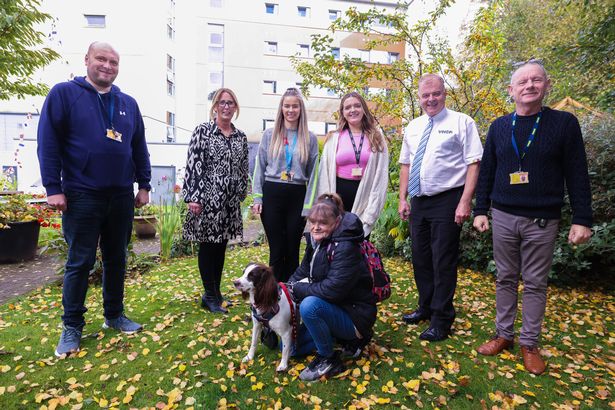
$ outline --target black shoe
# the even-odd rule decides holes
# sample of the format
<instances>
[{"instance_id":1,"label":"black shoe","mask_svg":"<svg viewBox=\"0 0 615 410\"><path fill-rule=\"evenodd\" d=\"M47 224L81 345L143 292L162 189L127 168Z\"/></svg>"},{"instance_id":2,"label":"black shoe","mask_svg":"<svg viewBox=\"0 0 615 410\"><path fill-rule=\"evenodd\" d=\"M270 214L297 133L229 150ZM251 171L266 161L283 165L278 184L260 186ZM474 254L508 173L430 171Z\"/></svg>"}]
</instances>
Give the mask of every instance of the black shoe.
<instances>
[{"instance_id":1,"label":"black shoe","mask_svg":"<svg viewBox=\"0 0 615 410\"><path fill-rule=\"evenodd\" d=\"M319 379L323 376L330 378L344 371L345 367L339 356L339 352L336 352L329 358L317 355L300 374L299 378L304 381L314 381Z\"/></svg>"},{"instance_id":2,"label":"black shoe","mask_svg":"<svg viewBox=\"0 0 615 410\"><path fill-rule=\"evenodd\" d=\"M270 349L275 351L278 347L278 339L276 334L270 328L264 327L263 327L260 339L262 343Z\"/></svg>"},{"instance_id":3,"label":"black shoe","mask_svg":"<svg viewBox=\"0 0 615 410\"><path fill-rule=\"evenodd\" d=\"M428 341L433 342L440 341L444 340L448 338L451 332L448 330L434 327L430 327L419 335L419 339Z\"/></svg>"},{"instance_id":4,"label":"black shoe","mask_svg":"<svg viewBox=\"0 0 615 410\"><path fill-rule=\"evenodd\" d=\"M417 324L421 322L421 321L428 320L430 319L430 315L429 315L424 311L420 309L417 309L411 313L402 315L402 319L403 321L408 324Z\"/></svg>"},{"instance_id":5,"label":"black shoe","mask_svg":"<svg viewBox=\"0 0 615 410\"><path fill-rule=\"evenodd\" d=\"M206 309L214 313L224 313L225 315L229 311L223 307L218 301L215 295L210 296L206 294L201 297L201 307Z\"/></svg>"},{"instance_id":6,"label":"black shoe","mask_svg":"<svg viewBox=\"0 0 615 410\"><path fill-rule=\"evenodd\" d=\"M226 303L226 307L230 307L234 305L233 304L228 298L224 298L220 290L218 290L220 289L216 290L216 297L218 301L219 305L224 306L225 302Z\"/></svg>"},{"instance_id":7,"label":"black shoe","mask_svg":"<svg viewBox=\"0 0 615 410\"><path fill-rule=\"evenodd\" d=\"M370 342L363 338L364 339L354 338L356 339L342 341L342 345L343 349L341 353L341 359L354 359L358 358L361 354L364 347Z\"/></svg>"}]
</instances>

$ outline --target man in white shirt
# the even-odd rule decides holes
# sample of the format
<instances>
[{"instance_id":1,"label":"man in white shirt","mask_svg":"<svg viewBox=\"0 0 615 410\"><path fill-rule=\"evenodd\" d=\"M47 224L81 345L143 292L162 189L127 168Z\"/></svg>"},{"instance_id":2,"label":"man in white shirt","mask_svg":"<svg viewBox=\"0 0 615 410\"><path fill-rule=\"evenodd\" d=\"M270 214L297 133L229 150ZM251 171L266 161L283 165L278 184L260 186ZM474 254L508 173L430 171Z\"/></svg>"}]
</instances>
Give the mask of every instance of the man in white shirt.
<instances>
[{"instance_id":1,"label":"man in white shirt","mask_svg":"<svg viewBox=\"0 0 615 410\"><path fill-rule=\"evenodd\" d=\"M416 324L424 320L430 320L430 327L421 333L419 339L438 342L449 336L455 316L453 300L457 279L457 269L461 224L470 217L471 203L476 185L483 149L474 120L468 116L445 108L446 91L443 78L434 74L426 74L420 78L418 84L419 102L425 114L411 121L405 131L399 162L401 166L400 174L399 213L403 220L410 219L412 246L412 260L415 280L419 294L418 309L402 317L406 323Z\"/></svg>"}]
</instances>

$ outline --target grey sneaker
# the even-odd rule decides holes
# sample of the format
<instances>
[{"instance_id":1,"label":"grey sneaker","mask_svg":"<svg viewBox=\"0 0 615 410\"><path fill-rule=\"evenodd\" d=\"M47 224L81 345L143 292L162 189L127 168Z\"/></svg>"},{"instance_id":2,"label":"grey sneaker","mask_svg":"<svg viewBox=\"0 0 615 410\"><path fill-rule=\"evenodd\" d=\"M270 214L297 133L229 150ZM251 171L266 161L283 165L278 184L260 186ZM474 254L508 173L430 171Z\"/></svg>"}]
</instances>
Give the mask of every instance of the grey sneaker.
<instances>
[{"instance_id":1,"label":"grey sneaker","mask_svg":"<svg viewBox=\"0 0 615 410\"><path fill-rule=\"evenodd\" d=\"M300 374L299 378L304 381L313 381L317 380L321 377L324 376L328 378L332 377L344 371L345 367L339 356L339 352L335 352L333 356L328 358L317 354L316 356Z\"/></svg>"},{"instance_id":2,"label":"grey sneaker","mask_svg":"<svg viewBox=\"0 0 615 410\"><path fill-rule=\"evenodd\" d=\"M123 314L115 319L105 319L103 326L104 329L112 328L126 334L132 334L138 332L144 328L139 324L129 319Z\"/></svg>"},{"instance_id":3,"label":"grey sneaker","mask_svg":"<svg viewBox=\"0 0 615 410\"><path fill-rule=\"evenodd\" d=\"M64 326L57 346L55 352L55 356L60 357L64 355L69 355L80 351L80 344L82 333L82 329L77 328L68 326Z\"/></svg>"}]
</instances>

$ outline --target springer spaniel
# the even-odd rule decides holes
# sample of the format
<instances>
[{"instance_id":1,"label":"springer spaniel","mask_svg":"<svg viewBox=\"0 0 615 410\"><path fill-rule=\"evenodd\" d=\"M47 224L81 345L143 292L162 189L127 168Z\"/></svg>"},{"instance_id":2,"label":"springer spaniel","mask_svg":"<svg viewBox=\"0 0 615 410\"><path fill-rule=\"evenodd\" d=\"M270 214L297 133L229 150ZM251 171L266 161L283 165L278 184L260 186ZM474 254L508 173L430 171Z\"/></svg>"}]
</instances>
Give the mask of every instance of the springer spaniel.
<instances>
[{"instance_id":1,"label":"springer spaniel","mask_svg":"<svg viewBox=\"0 0 615 410\"><path fill-rule=\"evenodd\" d=\"M267 326L281 338L283 345L281 362L276 370L282 372L287 370L293 341L296 337L296 333L298 322L298 310L287 291L283 283L277 284L272 269L264 264L252 263L245 268L242 276L233 281L235 288L241 291L244 298L249 298L252 310L253 331L251 345L248 353L241 362L247 362L253 360L263 327Z\"/></svg>"}]
</instances>

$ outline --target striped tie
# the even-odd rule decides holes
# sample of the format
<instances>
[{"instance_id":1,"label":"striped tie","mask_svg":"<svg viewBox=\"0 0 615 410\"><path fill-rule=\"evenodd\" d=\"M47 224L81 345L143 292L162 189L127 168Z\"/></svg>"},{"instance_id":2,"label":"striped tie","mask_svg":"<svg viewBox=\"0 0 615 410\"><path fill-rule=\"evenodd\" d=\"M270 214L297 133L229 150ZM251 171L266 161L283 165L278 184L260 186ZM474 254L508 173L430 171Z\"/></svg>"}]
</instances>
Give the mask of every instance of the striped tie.
<instances>
[{"instance_id":1,"label":"striped tie","mask_svg":"<svg viewBox=\"0 0 615 410\"><path fill-rule=\"evenodd\" d=\"M422 160L426 150L426 148L433 125L433 121L432 117L429 117L428 123L424 131L420 141L412 164L409 180L408 192L411 198L418 195L420 192L420 172Z\"/></svg>"}]
</instances>

